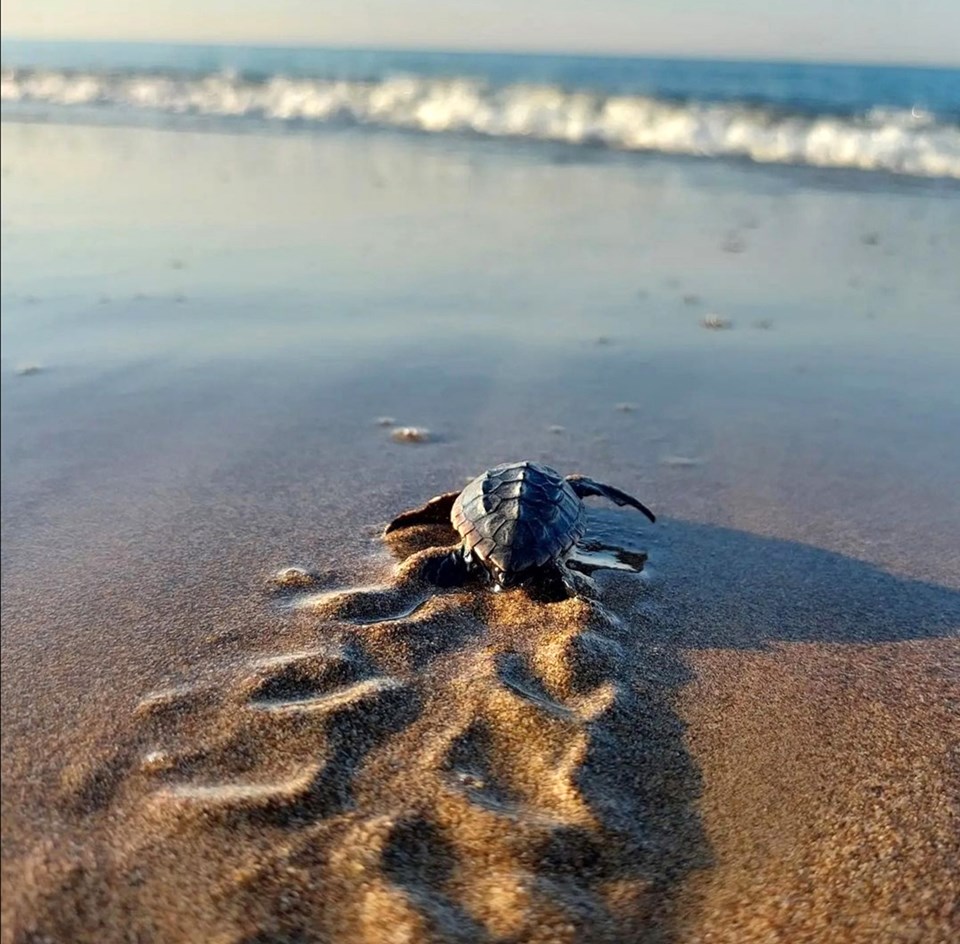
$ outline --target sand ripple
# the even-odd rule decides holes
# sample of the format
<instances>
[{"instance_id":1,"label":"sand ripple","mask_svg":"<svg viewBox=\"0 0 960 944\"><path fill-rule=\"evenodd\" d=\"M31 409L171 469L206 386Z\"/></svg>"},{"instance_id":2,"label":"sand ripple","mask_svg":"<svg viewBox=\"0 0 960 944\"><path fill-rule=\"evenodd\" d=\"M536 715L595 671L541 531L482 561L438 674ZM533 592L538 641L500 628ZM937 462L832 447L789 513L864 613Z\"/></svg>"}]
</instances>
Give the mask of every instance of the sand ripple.
<instances>
[{"instance_id":1,"label":"sand ripple","mask_svg":"<svg viewBox=\"0 0 960 944\"><path fill-rule=\"evenodd\" d=\"M423 578L452 536L440 529L405 532L389 545L399 562L382 584L330 589L329 579L270 582L260 611L273 643L251 625L249 655L240 665L201 664L133 704L111 749L67 768L46 841L22 862L9 940L378 944L382 942L716 942L953 940L956 845L956 629L960 598L953 590L898 578L840 555L677 522L651 533L647 549L611 513L596 515L574 563L585 594L551 604L519 592L495 594L478 585L442 592ZM862 894L844 894L854 873Z\"/></svg>"},{"instance_id":2,"label":"sand ripple","mask_svg":"<svg viewBox=\"0 0 960 944\"><path fill-rule=\"evenodd\" d=\"M260 654L226 683L174 687L147 694L132 714L128 739L116 752L70 773L63 787L63 810L99 833L94 863L39 850L32 867L60 872L45 900L30 903L39 931L70 940L105 940L91 901L129 915L129 932L145 940L292 941L624 941L665 929L674 883L701 862L700 826L692 811L699 780L681 745L682 728L670 706L678 667L663 672L626 642L629 603L642 589L643 554L587 546L578 566L582 575L608 568L621 589L547 605L520 593L492 594L477 586L442 594L420 577L425 564L444 551L429 547L437 536L427 529L394 548L403 561L387 585L321 593L283 586L281 604L290 626L287 651Z\"/></svg>"}]
</instances>

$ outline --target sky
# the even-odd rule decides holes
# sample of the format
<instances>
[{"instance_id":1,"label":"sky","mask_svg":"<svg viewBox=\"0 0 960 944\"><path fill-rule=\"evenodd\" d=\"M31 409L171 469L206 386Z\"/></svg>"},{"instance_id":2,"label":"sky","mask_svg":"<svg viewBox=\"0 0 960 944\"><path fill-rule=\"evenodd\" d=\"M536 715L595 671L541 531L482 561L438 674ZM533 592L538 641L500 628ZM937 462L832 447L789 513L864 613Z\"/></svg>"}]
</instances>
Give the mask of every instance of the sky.
<instances>
[{"instance_id":1,"label":"sky","mask_svg":"<svg viewBox=\"0 0 960 944\"><path fill-rule=\"evenodd\" d=\"M194 42L576 52L809 60L894 62L960 65L960 0L242 0L240 0L2 0L3 38L139 40Z\"/></svg>"}]
</instances>

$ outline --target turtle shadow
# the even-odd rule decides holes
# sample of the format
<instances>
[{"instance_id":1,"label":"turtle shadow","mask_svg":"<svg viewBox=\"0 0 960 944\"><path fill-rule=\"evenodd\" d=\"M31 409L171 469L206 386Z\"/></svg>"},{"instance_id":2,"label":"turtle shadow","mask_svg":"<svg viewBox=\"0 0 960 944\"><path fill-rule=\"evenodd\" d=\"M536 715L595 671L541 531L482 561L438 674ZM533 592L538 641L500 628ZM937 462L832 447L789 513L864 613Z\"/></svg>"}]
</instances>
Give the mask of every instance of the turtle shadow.
<instances>
[{"instance_id":1,"label":"turtle shadow","mask_svg":"<svg viewBox=\"0 0 960 944\"><path fill-rule=\"evenodd\" d=\"M839 553L793 541L764 537L737 530L676 520L666 520L650 544L651 563L658 574L650 589L657 602L656 629L662 640L686 648L758 649L778 642L875 644L950 637L960 633L960 590L889 573L878 566Z\"/></svg>"},{"instance_id":2,"label":"turtle shadow","mask_svg":"<svg viewBox=\"0 0 960 944\"><path fill-rule=\"evenodd\" d=\"M743 531L675 519L662 519L653 529L622 511L590 508L586 533L580 544L590 565L573 559L571 567L602 578L600 591L619 598L616 608L630 620L638 620L661 643L671 643L684 648L762 648L775 642L887 643L948 637L960 633L960 589L893 574L874 564L801 542L766 537ZM454 530L441 524L409 529L387 540L387 546L398 561L432 546L450 548L457 540ZM634 572L624 583L622 571ZM648 570L645 581L635 576Z\"/></svg>"},{"instance_id":3,"label":"turtle shadow","mask_svg":"<svg viewBox=\"0 0 960 944\"><path fill-rule=\"evenodd\" d=\"M663 941L684 940L691 918L684 892L690 876L711 867L715 858L697 805L703 789L702 771L688 746L685 725L677 709L678 693L695 678L685 653L702 648L750 650L783 643L882 644L960 636L960 590L928 581L893 574L874 564L800 542L764 537L733 529L667 519L654 528L639 526L623 512L591 508L585 540L623 549L628 559L645 561L642 575L599 570L600 601L619 618L605 632L621 644L627 656L620 670L630 675L629 696L620 698L598 721L586 760L578 776L578 787L608 834L589 870L578 867L577 853L558 838L549 860L582 876L624 877L617 863L630 862L627 876L641 893L634 903L637 939Z\"/></svg>"}]
</instances>

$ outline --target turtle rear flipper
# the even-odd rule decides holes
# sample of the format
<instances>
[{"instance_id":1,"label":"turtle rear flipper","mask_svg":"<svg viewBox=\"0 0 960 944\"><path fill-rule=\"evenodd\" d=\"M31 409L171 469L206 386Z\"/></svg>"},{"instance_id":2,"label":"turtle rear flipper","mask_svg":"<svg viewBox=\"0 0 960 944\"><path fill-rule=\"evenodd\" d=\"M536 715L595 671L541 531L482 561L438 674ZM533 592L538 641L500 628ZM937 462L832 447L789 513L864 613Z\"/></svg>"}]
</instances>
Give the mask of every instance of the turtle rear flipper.
<instances>
[{"instance_id":1,"label":"turtle rear flipper","mask_svg":"<svg viewBox=\"0 0 960 944\"><path fill-rule=\"evenodd\" d=\"M656 521L655 515L644 505L638 500L617 488L600 483L588 477L580 475L566 476L566 480L579 497L598 496L607 498L620 506L629 505L639 510L652 522Z\"/></svg>"},{"instance_id":2,"label":"turtle rear flipper","mask_svg":"<svg viewBox=\"0 0 960 944\"><path fill-rule=\"evenodd\" d=\"M403 528L419 525L442 524L449 524L451 511L459 492L452 492L443 494L432 499L421 507L404 512L392 520L386 527L383 533L386 535Z\"/></svg>"}]
</instances>

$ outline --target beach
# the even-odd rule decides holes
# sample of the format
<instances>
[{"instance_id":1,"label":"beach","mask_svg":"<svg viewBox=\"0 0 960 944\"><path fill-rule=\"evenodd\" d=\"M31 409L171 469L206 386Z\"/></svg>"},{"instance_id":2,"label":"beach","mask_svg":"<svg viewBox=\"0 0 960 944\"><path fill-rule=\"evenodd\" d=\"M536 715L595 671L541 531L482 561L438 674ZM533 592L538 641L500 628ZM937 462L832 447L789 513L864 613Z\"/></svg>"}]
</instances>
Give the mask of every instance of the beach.
<instances>
[{"instance_id":1,"label":"beach","mask_svg":"<svg viewBox=\"0 0 960 944\"><path fill-rule=\"evenodd\" d=\"M957 441L960 188L948 179L608 151L353 128L316 131L6 120L3 125L2 588L3 940L8 941L945 942L959 934L960 726L960 446ZM456 536L436 527L385 542L380 533L393 516L502 462L526 458L599 478L640 497L659 521L591 499L587 544L636 563L595 572L593 598L546 603L477 586L439 593L421 579L419 565ZM429 429L426 441L394 441L394 430Z\"/></svg>"}]
</instances>

